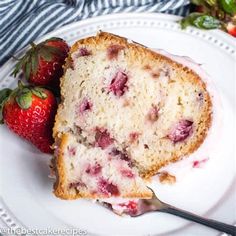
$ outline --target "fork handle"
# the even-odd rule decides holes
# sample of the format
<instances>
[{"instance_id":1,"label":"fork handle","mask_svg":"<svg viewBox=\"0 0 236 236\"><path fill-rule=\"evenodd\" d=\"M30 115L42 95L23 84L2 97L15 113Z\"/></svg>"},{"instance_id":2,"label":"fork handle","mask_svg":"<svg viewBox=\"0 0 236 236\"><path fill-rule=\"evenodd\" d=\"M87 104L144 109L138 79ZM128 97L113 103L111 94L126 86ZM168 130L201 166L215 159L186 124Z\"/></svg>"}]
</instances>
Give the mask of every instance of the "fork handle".
<instances>
[{"instance_id":1,"label":"fork handle","mask_svg":"<svg viewBox=\"0 0 236 236\"><path fill-rule=\"evenodd\" d=\"M189 212L179 209L169 205L165 205L167 206L162 209L159 211L164 212L172 214L198 223L213 228L222 232L224 232L231 235L236 236L236 227L231 225L219 222L214 220L208 219L201 217Z\"/></svg>"}]
</instances>

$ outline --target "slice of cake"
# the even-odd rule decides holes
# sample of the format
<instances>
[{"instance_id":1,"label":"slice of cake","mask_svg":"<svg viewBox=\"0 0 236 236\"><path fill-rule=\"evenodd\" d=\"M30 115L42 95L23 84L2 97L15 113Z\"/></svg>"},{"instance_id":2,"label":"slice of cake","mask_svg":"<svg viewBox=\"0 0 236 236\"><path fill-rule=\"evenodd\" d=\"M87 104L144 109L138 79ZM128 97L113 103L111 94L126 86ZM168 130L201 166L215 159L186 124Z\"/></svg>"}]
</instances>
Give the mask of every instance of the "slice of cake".
<instances>
[{"instance_id":1,"label":"slice of cake","mask_svg":"<svg viewBox=\"0 0 236 236\"><path fill-rule=\"evenodd\" d=\"M145 187L145 183L139 176L147 178L156 174L159 168L182 158L197 149L203 141L211 124L211 116L212 110L210 97L206 89L206 85L197 74L190 69L160 54L154 52L136 43L128 42L128 40L108 33L100 32L95 36L80 40L73 45L66 63L64 76L61 81L61 91L62 101L59 107L54 128L54 137L56 141L55 161L56 165L57 179L54 192L57 196L65 199L82 197L89 198L101 198L114 196L144 198L151 198L151 192Z\"/></svg>"}]
</instances>

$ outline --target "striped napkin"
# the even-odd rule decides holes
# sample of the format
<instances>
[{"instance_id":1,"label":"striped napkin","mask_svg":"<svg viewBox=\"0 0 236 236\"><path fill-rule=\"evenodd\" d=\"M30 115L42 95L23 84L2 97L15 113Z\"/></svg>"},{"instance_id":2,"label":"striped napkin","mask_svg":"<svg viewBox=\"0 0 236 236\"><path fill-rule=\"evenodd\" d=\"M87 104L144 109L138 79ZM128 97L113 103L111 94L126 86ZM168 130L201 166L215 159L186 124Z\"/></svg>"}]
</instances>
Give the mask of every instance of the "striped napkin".
<instances>
[{"instance_id":1,"label":"striped napkin","mask_svg":"<svg viewBox=\"0 0 236 236\"><path fill-rule=\"evenodd\" d=\"M186 15L188 11L189 0L49 0L0 0L0 66L16 52L37 38L51 31L69 23L96 16L121 12L162 12L179 15Z\"/></svg>"}]
</instances>

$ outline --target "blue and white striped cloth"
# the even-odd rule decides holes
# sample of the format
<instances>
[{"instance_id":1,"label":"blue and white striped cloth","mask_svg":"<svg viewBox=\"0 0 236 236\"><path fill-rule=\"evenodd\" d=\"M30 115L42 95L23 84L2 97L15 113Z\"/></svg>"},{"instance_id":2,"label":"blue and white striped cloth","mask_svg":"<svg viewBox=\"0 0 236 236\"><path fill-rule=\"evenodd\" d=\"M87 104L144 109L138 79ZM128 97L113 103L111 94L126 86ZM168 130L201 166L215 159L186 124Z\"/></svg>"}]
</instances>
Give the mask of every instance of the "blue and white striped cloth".
<instances>
[{"instance_id":1,"label":"blue and white striped cloth","mask_svg":"<svg viewBox=\"0 0 236 236\"><path fill-rule=\"evenodd\" d=\"M187 15L189 0L0 0L0 66L17 51L22 48L30 42L43 35L55 29L72 22L87 18L106 14L122 12L163 12L180 15Z\"/></svg>"}]
</instances>

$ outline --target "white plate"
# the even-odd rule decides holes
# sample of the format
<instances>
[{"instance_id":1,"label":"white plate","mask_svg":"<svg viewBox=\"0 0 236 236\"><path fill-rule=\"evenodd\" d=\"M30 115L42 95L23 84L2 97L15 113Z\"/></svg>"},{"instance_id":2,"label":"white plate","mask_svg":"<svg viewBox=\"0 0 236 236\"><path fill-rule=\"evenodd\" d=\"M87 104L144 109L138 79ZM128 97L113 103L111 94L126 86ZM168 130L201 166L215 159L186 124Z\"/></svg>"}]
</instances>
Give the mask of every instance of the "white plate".
<instances>
[{"instance_id":1,"label":"white plate","mask_svg":"<svg viewBox=\"0 0 236 236\"><path fill-rule=\"evenodd\" d=\"M158 194L161 199L182 208L202 215L229 223L233 223L236 219L235 214L235 178L235 150L234 146L235 134L235 45L234 39L219 31L203 31L192 28L182 31L175 21L180 18L174 16L158 14L117 14L90 19L68 25L49 34L39 40L42 40L52 36L57 36L66 39L70 44L80 38L95 34L99 29L116 33L153 48L162 48L174 54L187 56L202 64L204 68L213 80L222 98L224 118L222 128L223 132L217 145L223 151L211 159L205 168L193 171L185 178L172 187L158 185ZM0 176L1 180L0 221L2 226L14 228L23 226L28 229L65 228L78 228L86 231L90 234L101 235L215 235L219 232L191 223L179 218L162 213L155 213L136 218L122 218L97 205L85 200L71 201L63 201L58 199L51 193L53 181L48 178L49 170L47 166L49 157L40 153L27 143L23 141L7 130L6 126L0 126ZM15 86L15 80L9 75L15 63L11 59L0 69L0 88Z\"/></svg>"}]
</instances>

